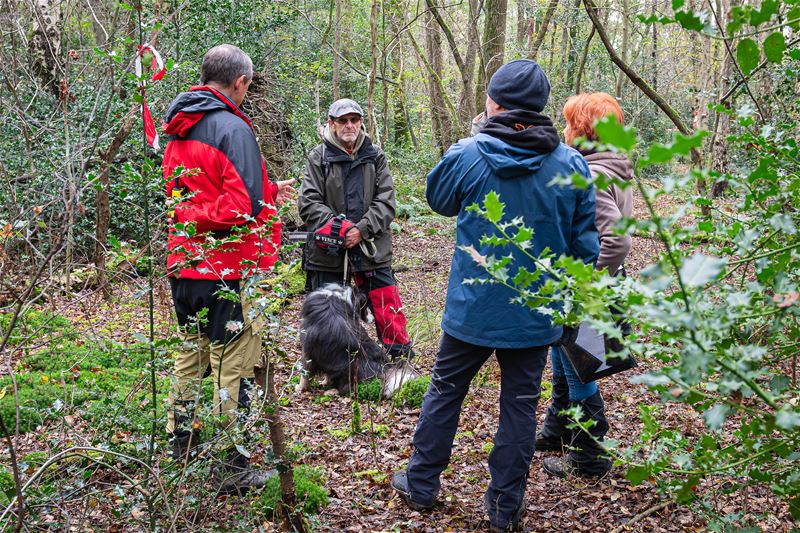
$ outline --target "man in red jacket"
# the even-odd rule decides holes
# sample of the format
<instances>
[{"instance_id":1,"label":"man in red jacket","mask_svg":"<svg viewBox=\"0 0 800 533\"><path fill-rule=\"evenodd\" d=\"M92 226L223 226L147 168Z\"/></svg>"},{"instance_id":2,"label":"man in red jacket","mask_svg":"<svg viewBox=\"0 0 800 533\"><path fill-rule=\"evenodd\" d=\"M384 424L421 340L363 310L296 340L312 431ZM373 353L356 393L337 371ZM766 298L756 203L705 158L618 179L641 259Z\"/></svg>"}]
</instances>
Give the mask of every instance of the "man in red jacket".
<instances>
[{"instance_id":1,"label":"man in red jacket","mask_svg":"<svg viewBox=\"0 0 800 533\"><path fill-rule=\"evenodd\" d=\"M170 218L167 267L179 326L184 342L177 354L167 429L171 437L173 458L186 458L199 438L200 422L194 418L198 399L202 396L200 382L209 365L214 383L214 414L222 417L224 425L236 423L237 417L249 409L255 366L261 354L260 326L248 304L249 289L245 280L269 270L277 259L281 228L275 207L293 196L292 180L274 183L269 181L250 119L239 109L253 77L252 61L243 51L233 45L223 44L210 49L202 60L201 84L178 96L167 111L163 130L170 136L163 160L163 173L173 213ZM232 443L220 466L214 470L219 493L243 493L250 487L262 487L268 474L250 470L249 459L240 443Z\"/></svg>"}]
</instances>

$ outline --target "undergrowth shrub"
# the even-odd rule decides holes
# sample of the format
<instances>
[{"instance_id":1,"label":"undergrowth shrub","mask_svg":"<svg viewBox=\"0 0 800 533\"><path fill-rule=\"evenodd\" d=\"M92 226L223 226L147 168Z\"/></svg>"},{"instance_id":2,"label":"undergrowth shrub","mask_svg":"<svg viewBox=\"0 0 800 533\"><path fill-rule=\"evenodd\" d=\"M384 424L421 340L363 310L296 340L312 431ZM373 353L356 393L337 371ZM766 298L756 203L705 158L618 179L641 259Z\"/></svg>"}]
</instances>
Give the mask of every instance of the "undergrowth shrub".
<instances>
[{"instance_id":1,"label":"undergrowth shrub","mask_svg":"<svg viewBox=\"0 0 800 533\"><path fill-rule=\"evenodd\" d=\"M424 395L427 391L430 385L430 376L424 376L406 382L392 398L395 405L399 407L417 408L421 407Z\"/></svg>"},{"instance_id":2,"label":"undergrowth shrub","mask_svg":"<svg viewBox=\"0 0 800 533\"><path fill-rule=\"evenodd\" d=\"M328 505L329 501L327 490L324 486L324 472L318 468L314 468L304 465L295 466L293 475L297 500L305 514L315 514ZM276 509L281 498L280 491L280 481L278 475L268 479L260 496L252 505L259 512L271 518L275 517Z\"/></svg>"},{"instance_id":3,"label":"undergrowth shrub","mask_svg":"<svg viewBox=\"0 0 800 533\"><path fill-rule=\"evenodd\" d=\"M381 400L382 383L380 379L373 379L368 381L359 383L357 388L358 390L358 397L359 401L365 401L376 402Z\"/></svg>"}]
</instances>

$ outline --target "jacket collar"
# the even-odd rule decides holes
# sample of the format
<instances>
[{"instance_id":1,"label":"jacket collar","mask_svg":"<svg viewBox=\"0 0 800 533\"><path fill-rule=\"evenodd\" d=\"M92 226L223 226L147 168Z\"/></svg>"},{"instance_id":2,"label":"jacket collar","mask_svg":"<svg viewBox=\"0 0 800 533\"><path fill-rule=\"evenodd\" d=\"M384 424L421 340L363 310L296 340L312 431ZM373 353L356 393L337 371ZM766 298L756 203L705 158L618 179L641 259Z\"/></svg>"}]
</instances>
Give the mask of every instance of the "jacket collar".
<instances>
[{"instance_id":1,"label":"jacket collar","mask_svg":"<svg viewBox=\"0 0 800 533\"><path fill-rule=\"evenodd\" d=\"M189 92L181 93L170 105L167 111L162 128L165 133L182 137L188 134L192 127L200 121L206 113L222 110L227 111L239 117L252 129L252 124L248 116L241 111L227 96L212 87L204 86L195 86L190 88Z\"/></svg>"}]
</instances>

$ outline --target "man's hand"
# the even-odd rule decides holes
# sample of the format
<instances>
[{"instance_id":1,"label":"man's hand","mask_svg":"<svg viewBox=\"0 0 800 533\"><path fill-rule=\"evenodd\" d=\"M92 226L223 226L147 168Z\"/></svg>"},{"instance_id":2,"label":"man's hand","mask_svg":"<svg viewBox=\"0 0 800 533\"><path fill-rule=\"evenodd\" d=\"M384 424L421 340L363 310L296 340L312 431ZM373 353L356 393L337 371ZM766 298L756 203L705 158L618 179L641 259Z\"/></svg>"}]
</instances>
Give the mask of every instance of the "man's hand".
<instances>
[{"instance_id":1,"label":"man's hand","mask_svg":"<svg viewBox=\"0 0 800 533\"><path fill-rule=\"evenodd\" d=\"M293 177L292 179L281 181L277 181L278 191L276 197L276 204L280 206L286 203L292 199L296 195L296 190L292 186L296 181Z\"/></svg>"},{"instance_id":2,"label":"man's hand","mask_svg":"<svg viewBox=\"0 0 800 533\"><path fill-rule=\"evenodd\" d=\"M357 227L353 226L345 235L345 248L349 249L353 248L361 242L363 238L361 232Z\"/></svg>"}]
</instances>

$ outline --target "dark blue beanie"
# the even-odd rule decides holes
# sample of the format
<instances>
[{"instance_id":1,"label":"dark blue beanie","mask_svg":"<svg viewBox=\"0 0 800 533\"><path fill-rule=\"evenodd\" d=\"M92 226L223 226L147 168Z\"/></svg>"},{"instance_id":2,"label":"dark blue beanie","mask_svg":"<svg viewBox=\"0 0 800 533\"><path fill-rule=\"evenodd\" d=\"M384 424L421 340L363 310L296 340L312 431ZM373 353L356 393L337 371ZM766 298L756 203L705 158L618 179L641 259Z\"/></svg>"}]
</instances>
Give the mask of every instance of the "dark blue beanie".
<instances>
[{"instance_id":1,"label":"dark blue beanie","mask_svg":"<svg viewBox=\"0 0 800 533\"><path fill-rule=\"evenodd\" d=\"M550 91L550 84L545 74L541 68L534 60L526 59L518 59L505 64L498 69L492 77L487 88L487 95L498 104L509 110L521 109L541 112L547 103Z\"/></svg>"}]
</instances>

